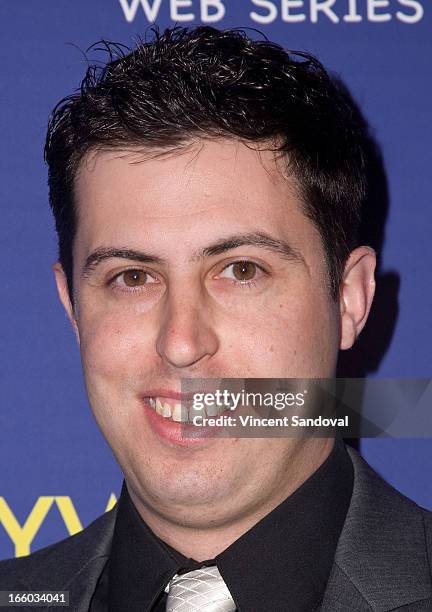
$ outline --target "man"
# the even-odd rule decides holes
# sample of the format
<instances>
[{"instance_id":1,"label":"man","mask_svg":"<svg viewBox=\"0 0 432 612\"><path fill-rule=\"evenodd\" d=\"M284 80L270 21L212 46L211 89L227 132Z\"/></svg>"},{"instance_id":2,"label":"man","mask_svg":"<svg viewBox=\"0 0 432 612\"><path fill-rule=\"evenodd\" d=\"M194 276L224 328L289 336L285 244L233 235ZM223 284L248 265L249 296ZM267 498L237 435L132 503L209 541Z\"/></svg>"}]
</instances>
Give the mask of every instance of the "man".
<instances>
[{"instance_id":1,"label":"man","mask_svg":"<svg viewBox=\"0 0 432 612\"><path fill-rule=\"evenodd\" d=\"M59 239L59 261L54 267L58 291L80 345L86 387L93 412L124 473L125 480L118 506L77 535L25 558L0 563L0 587L4 590L69 590L71 610L149 611L176 610L302 611L431 610L432 516L385 484L356 453L330 438L261 438L186 436L182 379L247 378L333 378L339 349L350 349L365 324L373 298L375 253L356 239L366 188L365 132L346 96L334 85L319 62L305 54L289 54L273 43L251 41L243 32L200 28L167 30L125 55L114 56L104 69L90 68L79 92L61 102L51 117L46 146L51 201Z\"/></svg>"}]
</instances>

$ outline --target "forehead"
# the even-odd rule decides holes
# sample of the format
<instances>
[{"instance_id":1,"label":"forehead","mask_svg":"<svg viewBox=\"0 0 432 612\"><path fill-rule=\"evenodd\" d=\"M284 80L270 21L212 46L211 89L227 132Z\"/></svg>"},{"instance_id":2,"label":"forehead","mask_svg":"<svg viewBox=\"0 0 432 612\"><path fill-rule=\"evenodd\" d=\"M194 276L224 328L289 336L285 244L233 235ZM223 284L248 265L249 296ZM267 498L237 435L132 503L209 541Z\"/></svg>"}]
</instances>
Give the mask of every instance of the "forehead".
<instances>
[{"instance_id":1,"label":"forehead","mask_svg":"<svg viewBox=\"0 0 432 612\"><path fill-rule=\"evenodd\" d=\"M134 150L93 152L83 160L76 178L75 191L78 216L78 238L92 249L107 243L140 248L144 239L164 241L168 238L175 240L177 250L198 245L201 238L217 238L228 231L266 231L279 238L289 238L297 242L305 242L304 247L320 248L319 236L311 222L303 214L294 179L286 176L285 161L269 150L261 150L234 140L202 140L181 150L159 154Z\"/></svg>"},{"instance_id":2,"label":"forehead","mask_svg":"<svg viewBox=\"0 0 432 612\"><path fill-rule=\"evenodd\" d=\"M204 201L210 199L216 201L228 192L231 200L248 198L252 189L257 195L257 200L263 196L267 200L273 190L279 198L281 190L294 193L295 182L292 177L287 180L284 160L268 149L260 149L254 144L246 144L234 139L198 140L183 147L164 151L135 149L90 151L80 164L75 183L75 189L78 201L91 197L100 201L104 199L112 199L113 189L134 201L142 196L142 188L145 184L148 200L152 199L153 206L163 199L165 208L171 204L170 196L173 189L177 198L185 195L192 206L194 194Z\"/></svg>"}]
</instances>

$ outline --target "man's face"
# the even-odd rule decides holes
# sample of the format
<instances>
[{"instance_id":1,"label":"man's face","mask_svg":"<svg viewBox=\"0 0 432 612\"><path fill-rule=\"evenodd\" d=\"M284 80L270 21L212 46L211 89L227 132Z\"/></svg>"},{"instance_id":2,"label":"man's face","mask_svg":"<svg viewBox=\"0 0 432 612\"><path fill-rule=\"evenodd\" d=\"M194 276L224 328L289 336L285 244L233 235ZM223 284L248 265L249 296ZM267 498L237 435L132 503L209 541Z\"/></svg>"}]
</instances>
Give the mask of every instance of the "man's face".
<instances>
[{"instance_id":1,"label":"man's face","mask_svg":"<svg viewBox=\"0 0 432 612\"><path fill-rule=\"evenodd\" d=\"M188 443L161 434L146 397L153 394L165 394L167 403L176 404L170 393L180 391L181 378L262 377L332 377L340 341L340 307L329 295L325 257L317 229L303 214L291 179L283 178L271 152L260 152L234 141L212 140L176 153L152 159L133 152L100 152L87 157L76 179L76 199L79 219L74 251L75 318L89 399L96 419L122 467L134 500L154 512L185 525L217 525L261 507L272 506L279 495L282 500L295 479L299 452L315 442L290 439L215 438ZM108 256L118 250L129 257Z\"/></svg>"}]
</instances>

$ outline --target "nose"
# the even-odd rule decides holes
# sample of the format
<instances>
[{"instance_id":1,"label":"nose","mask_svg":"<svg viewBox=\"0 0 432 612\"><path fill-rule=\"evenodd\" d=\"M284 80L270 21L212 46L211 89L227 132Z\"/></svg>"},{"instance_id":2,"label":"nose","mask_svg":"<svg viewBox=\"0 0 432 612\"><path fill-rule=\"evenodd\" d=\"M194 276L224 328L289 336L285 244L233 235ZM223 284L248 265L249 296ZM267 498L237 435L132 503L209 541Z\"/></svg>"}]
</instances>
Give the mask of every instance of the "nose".
<instances>
[{"instance_id":1,"label":"nose","mask_svg":"<svg viewBox=\"0 0 432 612\"><path fill-rule=\"evenodd\" d=\"M219 346L218 338L213 324L211 308L205 296L198 288L193 289L189 286L187 290L170 288L163 309L156 344L156 351L162 359L172 367L179 368L188 368L215 354Z\"/></svg>"}]
</instances>

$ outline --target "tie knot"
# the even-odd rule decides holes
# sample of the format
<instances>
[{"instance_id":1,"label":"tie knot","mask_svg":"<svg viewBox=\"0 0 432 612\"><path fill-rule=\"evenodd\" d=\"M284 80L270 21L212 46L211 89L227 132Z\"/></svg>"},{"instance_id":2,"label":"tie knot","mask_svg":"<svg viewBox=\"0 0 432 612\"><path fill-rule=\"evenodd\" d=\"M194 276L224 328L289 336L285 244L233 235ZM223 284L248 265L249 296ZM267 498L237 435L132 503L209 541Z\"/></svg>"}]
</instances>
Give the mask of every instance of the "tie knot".
<instances>
[{"instance_id":1,"label":"tie knot","mask_svg":"<svg viewBox=\"0 0 432 612\"><path fill-rule=\"evenodd\" d=\"M167 588L168 592L168 596L166 612L234 612L236 608L230 593L216 566L205 567L180 575L175 575L169 583Z\"/></svg>"}]
</instances>

